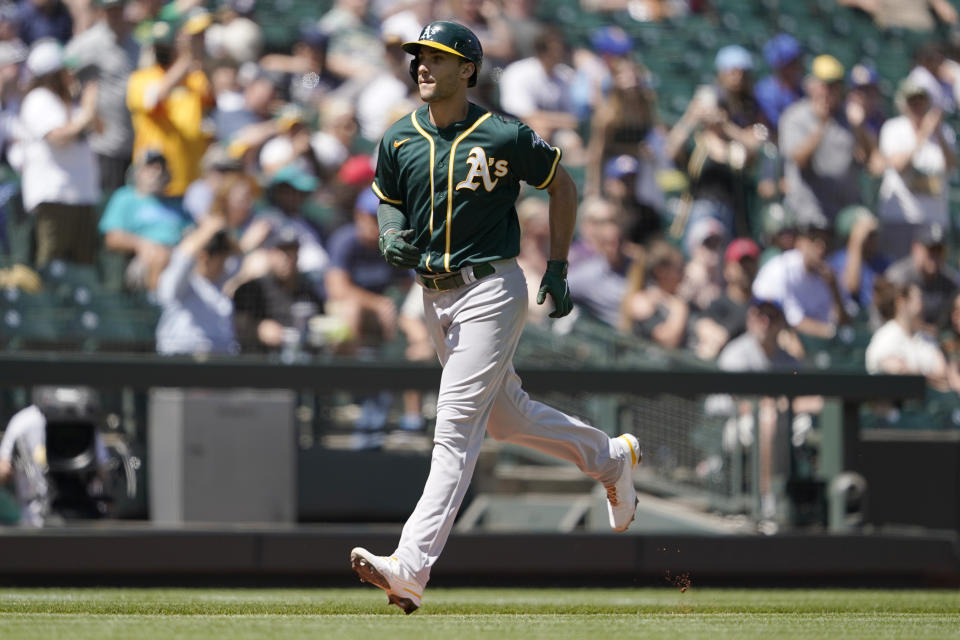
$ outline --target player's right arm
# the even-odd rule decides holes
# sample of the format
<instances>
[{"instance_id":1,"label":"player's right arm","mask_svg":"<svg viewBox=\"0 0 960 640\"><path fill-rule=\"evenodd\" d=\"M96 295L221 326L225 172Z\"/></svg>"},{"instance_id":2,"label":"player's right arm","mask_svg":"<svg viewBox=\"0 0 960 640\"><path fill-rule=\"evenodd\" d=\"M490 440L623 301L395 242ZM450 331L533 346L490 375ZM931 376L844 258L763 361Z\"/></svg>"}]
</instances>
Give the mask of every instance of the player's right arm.
<instances>
[{"instance_id":1,"label":"player's right arm","mask_svg":"<svg viewBox=\"0 0 960 640\"><path fill-rule=\"evenodd\" d=\"M397 147L386 142L392 139L391 128L380 142L376 172L372 188L380 200L377 213L380 234L378 245L381 253L389 264L397 268L412 268L418 266L420 259L420 250L409 242L414 236L415 232L411 227L402 201L397 154Z\"/></svg>"}]
</instances>

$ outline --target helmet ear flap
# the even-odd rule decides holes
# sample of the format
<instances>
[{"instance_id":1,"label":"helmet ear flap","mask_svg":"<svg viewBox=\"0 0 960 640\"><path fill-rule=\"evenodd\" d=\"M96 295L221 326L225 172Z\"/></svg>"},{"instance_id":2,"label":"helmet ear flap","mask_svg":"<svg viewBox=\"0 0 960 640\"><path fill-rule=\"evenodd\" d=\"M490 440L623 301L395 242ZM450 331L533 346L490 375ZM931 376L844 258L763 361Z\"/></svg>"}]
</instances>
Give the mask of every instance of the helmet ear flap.
<instances>
[{"instance_id":1,"label":"helmet ear flap","mask_svg":"<svg viewBox=\"0 0 960 640\"><path fill-rule=\"evenodd\" d=\"M409 63L409 74L414 84L418 84L418 72L419 64L418 57L415 56Z\"/></svg>"}]
</instances>

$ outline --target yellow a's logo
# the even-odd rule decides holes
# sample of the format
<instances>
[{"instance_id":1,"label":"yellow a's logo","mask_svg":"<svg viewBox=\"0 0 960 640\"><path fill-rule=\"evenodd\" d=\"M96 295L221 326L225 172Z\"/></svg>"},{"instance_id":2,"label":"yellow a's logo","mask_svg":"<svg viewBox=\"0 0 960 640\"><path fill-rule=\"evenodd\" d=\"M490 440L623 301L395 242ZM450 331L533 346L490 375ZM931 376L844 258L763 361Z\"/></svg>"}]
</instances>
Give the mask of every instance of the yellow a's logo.
<instances>
[{"instance_id":1,"label":"yellow a's logo","mask_svg":"<svg viewBox=\"0 0 960 640\"><path fill-rule=\"evenodd\" d=\"M500 178L492 179L489 170L489 163L485 151L480 146L471 148L466 162L470 168L465 179L456 185L456 190L465 189L475 190L481 185L475 180L481 179L485 190L489 192L493 190ZM501 176L506 174L505 167L503 172L498 171L496 175Z\"/></svg>"}]
</instances>

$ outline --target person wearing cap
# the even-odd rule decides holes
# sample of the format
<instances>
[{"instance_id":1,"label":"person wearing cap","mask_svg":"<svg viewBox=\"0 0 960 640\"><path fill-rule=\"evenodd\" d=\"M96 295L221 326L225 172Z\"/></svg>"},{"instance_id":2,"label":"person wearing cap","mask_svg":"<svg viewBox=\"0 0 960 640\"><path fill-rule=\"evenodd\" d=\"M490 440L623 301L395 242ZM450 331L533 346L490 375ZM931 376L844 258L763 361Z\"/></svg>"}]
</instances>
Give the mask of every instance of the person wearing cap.
<instances>
[{"instance_id":1,"label":"person wearing cap","mask_svg":"<svg viewBox=\"0 0 960 640\"><path fill-rule=\"evenodd\" d=\"M166 158L171 178L164 195L181 199L189 184L201 175L201 160L210 138L201 126L204 116L214 103L209 81L202 65L204 52L204 31L212 23L212 17L204 9L191 11L178 25L163 21L155 22L150 30L155 61L154 65L134 71L129 78L126 96L127 104L131 114L134 133L133 155L138 157L148 149L160 149Z\"/></svg>"},{"instance_id":2,"label":"person wearing cap","mask_svg":"<svg viewBox=\"0 0 960 640\"><path fill-rule=\"evenodd\" d=\"M743 237L732 240L726 247L723 258L723 270L724 286L721 295L711 303L694 322L694 352L703 360L713 360L728 341L738 336L745 331L747 312L750 305L752 284L758 269L759 247L749 238Z\"/></svg>"},{"instance_id":3,"label":"person wearing cap","mask_svg":"<svg viewBox=\"0 0 960 640\"><path fill-rule=\"evenodd\" d=\"M268 273L240 285L233 295L235 311L234 324L237 338L243 352L279 352L289 338L291 332L301 331L300 340L310 317L324 313L324 301L318 294L313 282L297 267L300 238L298 230L293 226L281 225L273 229L263 245L267 255Z\"/></svg>"},{"instance_id":4,"label":"person wearing cap","mask_svg":"<svg viewBox=\"0 0 960 640\"><path fill-rule=\"evenodd\" d=\"M887 115L884 108L883 97L879 87L879 76L875 68L863 63L858 63L851 68L848 75L847 111L853 103L857 105L864 111L864 121L867 128L874 136L878 136L881 127L887 118Z\"/></svg>"},{"instance_id":5,"label":"person wearing cap","mask_svg":"<svg viewBox=\"0 0 960 640\"><path fill-rule=\"evenodd\" d=\"M534 56L510 63L504 69L499 82L500 107L506 112L523 121L549 141L558 131L575 131L579 125L573 111L572 90L575 72L567 63L569 49L561 30L551 27L543 27L534 42Z\"/></svg>"},{"instance_id":6,"label":"person wearing cap","mask_svg":"<svg viewBox=\"0 0 960 640\"><path fill-rule=\"evenodd\" d=\"M82 89L79 108L74 104L70 89L73 80L66 69L62 45L51 39L43 39L33 43L25 65L32 79L20 109L20 119L23 135L22 197L25 209L34 219L36 240L34 263L41 267L54 259L90 264L94 263L98 243L96 203L100 200L98 167L87 136L99 127L96 111L97 85L95 81L88 82Z\"/></svg>"},{"instance_id":7,"label":"person wearing cap","mask_svg":"<svg viewBox=\"0 0 960 640\"><path fill-rule=\"evenodd\" d=\"M751 53L738 45L730 45L719 50L716 57L717 83L699 87L683 115L669 132L666 153L679 166L685 164L690 178L689 209L677 216L675 231L676 235L699 217L713 217L723 224L731 235L735 229L747 229L746 193L749 187L747 175L757 152L769 135L767 128L750 92L749 73L753 66Z\"/></svg>"},{"instance_id":8,"label":"person wearing cap","mask_svg":"<svg viewBox=\"0 0 960 640\"><path fill-rule=\"evenodd\" d=\"M877 212L885 227L881 240L883 248L895 257L901 257L909 251L908 240L919 226L936 224L946 227L950 224L948 202L950 175L957 166L956 134L950 126L943 121L943 112L932 105L928 89L908 78L902 81L896 93L895 104L901 115L885 122L880 132L880 152L884 158L886 167L880 187Z\"/></svg>"},{"instance_id":9,"label":"person wearing cap","mask_svg":"<svg viewBox=\"0 0 960 640\"><path fill-rule=\"evenodd\" d=\"M928 329L932 330L948 313L950 299L955 291L960 288L960 273L946 264L946 231L943 226L935 224L920 226L915 230L909 254L893 263L883 275L896 286L903 286L907 284L916 284L921 290L923 308L922 319Z\"/></svg>"},{"instance_id":10,"label":"person wearing cap","mask_svg":"<svg viewBox=\"0 0 960 640\"><path fill-rule=\"evenodd\" d=\"M271 121L278 102L278 87L274 75L257 67L255 74L246 79L246 83L242 90L242 103L233 108L219 102L212 111L211 115L215 128L215 138L222 143L245 136L244 130ZM274 129L270 127L269 132L274 133Z\"/></svg>"},{"instance_id":11,"label":"person wearing cap","mask_svg":"<svg viewBox=\"0 0 960 640\"><path fill-rule=\"evenodd\" d=\"M762 232L761 245L764 247L759 259L759 266L763 266L768 260L784 252L795 248L797 225L795 217L791 211L778 202L772 202L763 207L760 214Z\"/></svg>"},{"instance_id":12,"label":"person wearing cap","mask_svg":"<svg viewBox=\"0 0 960 640\"><path fill-rule=\"evenodd\" d=\"M192 219L181 209L171 205L162 195L169 177L164 157L156 151L149 151L135 164L133 184L121 187L114 192L108 201L99 223L105 249L123 255L128 261L126 283L129 288L154 290L160 274L167 265L172 248L178 244L187 228L192 225Z\"/></svg>"},{"instance_id":13,"label":"person wearing cap","mask_svg":"<svg viewBox=\"0 0 960 640\"><path fill-rule=\"evenodd\" d=\"M600 197L613 202L622 213L622 222L626 241L639 245L658 233L662 227L661 212L665 207L664 195L656 181L655 168L658 163L644 153L640 158L627 154L620 154L607 160L602 169L602 183L598 194L592 188L586 192L592 197ZM591 171L588 167L588 176Z\"/></svg>"},{"instance_id":14,"label":"person wearing cap","mask_svg":"<svg viewBox=\"0 0 960 640\"><path fill-rule=\"evenodd\" d=\"M139 57L139 46L132 36L132 26L125 18L126 0L93 0L96 21L86 30L74 36L65 46L65 54L82 79L87 76L98 80L97 112L103 125L102 130L90 135L90 144L96 154L100 170L101 188L106 197L125 184L127 172L131 164L133 141L133 129L129 110L126 104L126 92L129 75L137 68Z\"/></svg>"},{"instance_id":15,"label":"person wearing cap","mask_svg":"<svg viewBox=\"0 0 960 640\"><path fill-rule=\"evenodd\" d=\"M836 58L825 54L814 58L806 83L807 97L794 104L783 113L779 126L779 142L784 162L784 178L787 186L784 204L794 212L799 223L831 226L837 213L846 206L861 203L860 178L863 167L876 147L864 124L865 115L861 110L858 121L850 121L843 110L845 69Z\"/></svg>"},{"instance_id":16,"label":"person wearing cap","mask_svg":"<svg viewBox=\"0 0 960 640\"><path fill-rule=\"evenodd\" d=\"M755 297L775 301L782 306L787 323L797 331L815 337L829 339L835 335L837 325L847 322L848 316L833 273L825 259L831 236L829 227L813 223L802 225L795 248L770 259L760 270L753 283L752 292Z\"/></svg>"},{"instance_id":17,"label":"person wearing cap","mask_svg":"<svg viewBox=\"0 0 960 640\"><path fill-rule=\"evenodd\" d=\"M835 275L839 288L852 315L856 315L859 311L869 309L872 301L874 279L884 273L891 263L890 259L880 252L878 242L879 221L867 207L856 205L844 209L838 214L835 225L835 237L843 245L828 258L828 262Z\"/></svg>"},{"instance_id":18,"label":"person wearing cap","mask_svg":"<svg viewBox=\"0 0 960 640\"><path fill-rule=\"evenodd\" d=\"M217 143L212 143L205 152L201 161L202 175L191 183L185 192L182 203L183 209L196 221L207 215L219 187L228 175L241 172L243 168L240 158L232 156L224 145Z\"/></svg>"},{"instance_id":19,"label":"person wearing cap","mask_svg":"<svg viewBox=\"0 0 960 640\"><path fill-rule=\"evenodd\" d=\"M763 48L764 59L773 72L757 82L754 92L758 104L772 128L772 134L776 133L782 113L791 105L803 97L803 50L796 38L786 33L779 33L766 42Z\"/></svg>"},{"instance_id":20,"label":"person wearing cap","mask_svg":"<svg viewBox=\"0 0 960 640\"><path fill-rule=\"evenodd\" d=\"M320 281L329 261L329 257L317 228L307 220L303 212L307 202L319 187L319 182L315 177L304 171L295 164L290 164L277 171L269 178L265 192L268 208L257 216L267 221L273 226L282 225L292 225L300 233L300 248L298 256L298 269L307 274L316 282Z\"/></svg>"},{"instance_id":21,"label":"person wearing cap","mask_svg":"<svg viewBox=\"0 0 960 640\"><path fill-rule=\"evenodd\" d=\"M228 275L226 268L227 260L237 249L228 232L225 217L209 216L202 220L194 230L188 233L172 251L169 263L160 276L155 294L161 313L156 330L156 351L162 355L193 354L234 354L239 351L233 324L234 309L232 299L222 290Z\"/></svg>"}]
</instances>

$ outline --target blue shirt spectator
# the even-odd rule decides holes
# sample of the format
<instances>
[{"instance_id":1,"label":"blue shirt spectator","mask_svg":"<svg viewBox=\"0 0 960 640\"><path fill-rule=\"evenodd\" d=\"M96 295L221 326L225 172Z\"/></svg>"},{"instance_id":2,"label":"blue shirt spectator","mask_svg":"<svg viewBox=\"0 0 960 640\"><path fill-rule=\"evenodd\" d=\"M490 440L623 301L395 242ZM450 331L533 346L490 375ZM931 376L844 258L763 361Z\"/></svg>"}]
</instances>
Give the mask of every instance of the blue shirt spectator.
<instances>
[{"instance_id":1,"label":"blue shirt spectator","mask_svg":"<svg viewBox=\"0 0 960 640\"><path fill-rule=\"evenodd\" d=\"M757 82L754 89L756 100L765 116L775 131L779 123L780 116L786 108L803 97L802 86L803 70L801 45L792 35L781 33L770 39L763 47L763 54L773 73Z\"/></svg>"},{"instance_id":2,"label":"blue shirt spectator","mask_svg":"<svg viewBox=\"0 0 960 640\"><path fill-rule=\"evenodd\" d=\"M127 185L117 190L109 200L99 223L99 230L103 235L115 230L125 231L145 238L155 243L173 247L179 242L184 232L193 223L188 215L165 200L149 193L140 193L132 186Z\"/></svg>"},{"instance_id":3,"label":"blue shirt spectator","mask_svg":"<svg viewBox=\"0 0 960 640\"><path fill-rule=\"evenodd\" d=\"M47 37L53 38L64 44L70 40L73 34L73 22L69 12L61 0L24 0L20 3L18 18L20 39L28 46L37 40Z\"/></svg>"}]
</instances>

